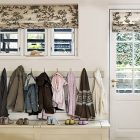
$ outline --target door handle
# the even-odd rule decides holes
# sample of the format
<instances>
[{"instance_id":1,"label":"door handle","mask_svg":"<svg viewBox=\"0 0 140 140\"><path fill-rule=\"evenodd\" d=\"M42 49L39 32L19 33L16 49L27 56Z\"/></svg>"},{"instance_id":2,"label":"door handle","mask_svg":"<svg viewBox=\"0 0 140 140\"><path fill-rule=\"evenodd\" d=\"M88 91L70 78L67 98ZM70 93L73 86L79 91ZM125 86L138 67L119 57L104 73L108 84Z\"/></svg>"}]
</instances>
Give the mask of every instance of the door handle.
<instances>
[{"instance_id":1,"label":"door handle","mask_svg":"<svg viewBox=\"0 0 140 140\"><path fill-rule=\"evenodd\" d=\"M112 83L116 83L120 81L113 79L111 81Z\"/></svg>"}]
</instances>

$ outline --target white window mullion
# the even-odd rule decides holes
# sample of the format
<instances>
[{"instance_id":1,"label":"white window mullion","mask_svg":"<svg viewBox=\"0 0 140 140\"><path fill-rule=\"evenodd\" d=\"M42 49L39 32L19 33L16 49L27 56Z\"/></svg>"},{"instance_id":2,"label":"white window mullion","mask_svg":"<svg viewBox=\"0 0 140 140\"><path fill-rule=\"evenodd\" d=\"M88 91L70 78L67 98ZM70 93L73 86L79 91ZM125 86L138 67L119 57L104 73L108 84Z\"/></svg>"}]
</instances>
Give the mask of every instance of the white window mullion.
<instances>
[{"instance_id":1,"label":"white window mullion","mask_svg":"<svg viewBox=\"0 0 140 140\"><path fill-rule=\"evenodd\" d=\"M47 32L47 55L50 56L51 56L52 44L52 37L53 33L52 35L52 29L48 29Z\"/></svg>"},{"instance_id":2,"label":"white window mullion","mask_svg":"<svg viewBox=\"0 0 140 140\"><path fill-rule=\"evenodd\" d=\"M79 56L78 51L78 36L77 38L78 34L78 29L73 29L75 30L73 34L74 36L74 43L73 41L74 45L73 43L75 51L75 56Z\"/></svg>"},{"instance_id":3,"label":"white window mullion","mask_svg":"<svg viewBox=\"0 0 140 140\"><path fill-rule=\"evenodd\" d=\"M132 54L132 93L134 93L135 92L134 87L134 68L135 64L134 59L134 46L135 42L134 35L134 31L133 33L133 40L131 41L133 41L132 45L133 43L132 49L133 47Z\"/></svg>"},{"instance_id":4,"label":"white window mullion","mask_svg":"<svg viewBox=\"0 0 140 140\"><path fill-rule=\"evenodd\" d=\"M44 54L45 56L48 55L48 31L49 30L45 29L45 50Z\"/></svg>"},{"instance_id":5,"label":"white window mullion","mask_svg":"<svg viewBox=\"0 0 140 140\"><path fill-rule=\"evenodd\" d=\"M20 48L21 56L24 56L25 46L25 30L23 29L19 29L19 44Z\"/></svg>"}]
</instances>

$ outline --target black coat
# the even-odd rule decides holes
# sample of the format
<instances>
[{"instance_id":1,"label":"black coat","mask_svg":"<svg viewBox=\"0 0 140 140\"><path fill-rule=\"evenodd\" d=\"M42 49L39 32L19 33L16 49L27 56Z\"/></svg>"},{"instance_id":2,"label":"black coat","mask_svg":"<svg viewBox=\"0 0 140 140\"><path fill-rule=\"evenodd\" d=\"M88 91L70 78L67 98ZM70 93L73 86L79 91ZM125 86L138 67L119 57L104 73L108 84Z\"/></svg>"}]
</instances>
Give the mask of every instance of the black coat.
<instances>
[{"instance_id":1,"label":"black coat","mask_svg":"<svg viewBox=\"0 0 140 140\"><path fill-rule=\"evenodd\" d=\"M36 79L36 83L38 86L38 96L39 100L38 98L39 104L39 112L43 111L41 110L44 109L46 113L53 114L54 112L53 104L52 99L53 95L52 91L52 87L51 82L48 76L45 72L41 73Z\"/></svg>"},{"instance_id":2,"label":"black coat","mask_svg":"<svg viewBox=\"0 0 140 140\"><path fill-rule=\"evenodd\" d=\"M7 105L7 78L6 69L4 68L1 75L0 84L0 117L3 116L3 117L7 117L8 116Z\"/></svg>"}]
</instances>

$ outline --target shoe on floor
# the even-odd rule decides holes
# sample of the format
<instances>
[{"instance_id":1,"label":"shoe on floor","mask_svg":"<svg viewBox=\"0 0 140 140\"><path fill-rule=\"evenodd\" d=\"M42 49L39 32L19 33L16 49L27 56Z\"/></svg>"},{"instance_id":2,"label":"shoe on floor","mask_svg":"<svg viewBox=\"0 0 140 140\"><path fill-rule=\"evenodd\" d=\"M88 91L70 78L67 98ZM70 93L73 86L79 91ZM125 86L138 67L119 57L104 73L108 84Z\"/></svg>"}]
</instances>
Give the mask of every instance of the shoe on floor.
<instances>
[{"instance_id":1,"label":"shoe on floor","mask_svg":"<svg viewBox=\"0 0 140 140\"><path fill-rule=\"evenodd\" d=\"M4 118L2 117L0 117L0 125L3 125Z\"/></svg>"},{"instance_id":2,"label":"shoe on floor","mask_svg":"<svg viewBox=\"0 0 140 140\"><path fill-rule=\"evenodd\" d=\"M29 125L29 119L28 118L24 118L23 125Z\"/></svg>"},{"instance_id":3,"label":"shoe on floor","mask_svg":"<svg viewBox=\"0 0 140 140\"><path fill-rule=\"evenodd\" d=\"M4 119L3 124L6 125L13 124L15 122L11 120L7 117L4 117Z\"/></svg>"},{"instance_id":4,"label":"shoe on floor","mask_svg":"<svg viewBox=\"0 0 140 140\"><path fill-rule=\"evenodd\" d=\"M19 118L16 123L18 125L23 125L24 121L23 118Z\"/></svg>"},{"instance_id":5,"label":"shoe on floor","mask_svg":"<svg viewBox=\"0 0 140 140\"><path fill-rule=\"evenodd\" d=\"M88 121L82 120L81 120L77 123L80 125L87 125L88 123Z\"/></svg>"}]
</instances>

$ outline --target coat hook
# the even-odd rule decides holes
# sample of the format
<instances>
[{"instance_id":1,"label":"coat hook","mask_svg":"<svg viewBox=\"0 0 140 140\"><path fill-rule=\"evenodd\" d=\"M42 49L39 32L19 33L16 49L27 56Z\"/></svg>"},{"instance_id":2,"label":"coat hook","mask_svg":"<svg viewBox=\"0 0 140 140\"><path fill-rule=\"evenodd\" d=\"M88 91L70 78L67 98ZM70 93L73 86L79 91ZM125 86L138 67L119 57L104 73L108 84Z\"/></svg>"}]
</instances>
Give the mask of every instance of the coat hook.
<instances>
[{"instance_id":1,"label":"coat hook","mask_svg":"<svg viewBox=\"0 0 140 140\"><path fill-rule=\"evenodd\" d=\"M57 67L57 71L58 73L58 69Z\"/></svg>"},{"instance_id":2,"label":"coat hook","mask_svg":"<svg viewBox=\"0 0 140 140\"><path fill-rule=\"evenodd\" d=\"M45 73L45 69L44 67L44 71Z\"/></svg>"}]
</instances>

